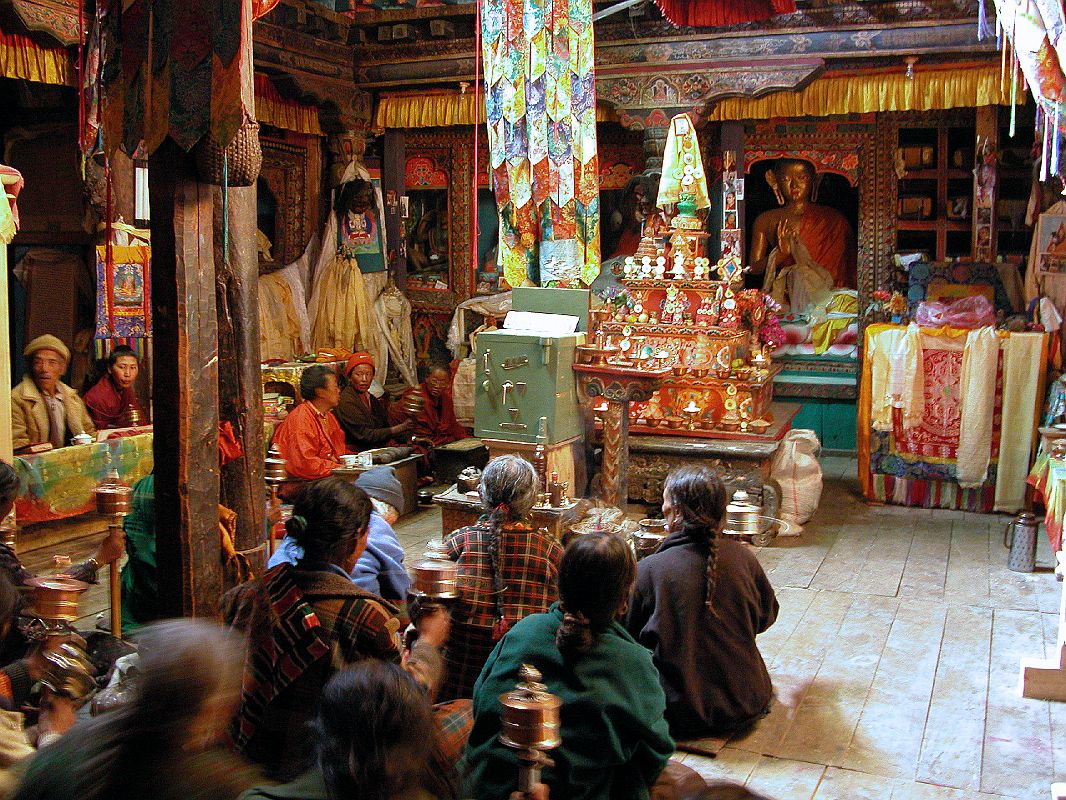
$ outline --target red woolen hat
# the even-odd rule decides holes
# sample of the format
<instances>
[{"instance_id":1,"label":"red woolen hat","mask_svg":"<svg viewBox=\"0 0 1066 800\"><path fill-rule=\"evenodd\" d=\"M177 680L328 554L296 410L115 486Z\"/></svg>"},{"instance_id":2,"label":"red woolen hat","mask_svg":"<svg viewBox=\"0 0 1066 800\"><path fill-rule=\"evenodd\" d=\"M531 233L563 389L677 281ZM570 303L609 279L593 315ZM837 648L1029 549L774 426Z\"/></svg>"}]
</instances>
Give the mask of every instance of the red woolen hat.
<instances>
[{"instance_id":1,"label":"red woolen hat","mask_svg":"<svg viewBox=\"0 0 1066 800\"><path fill-rule=\"evenodd\" d=\"M345 375L349 375L354 368L360 365L366 364L371 366L372 368L376 368L373 358L367 351L355 353L348 358L345 371Z\"/></svg>"}]
</instances>

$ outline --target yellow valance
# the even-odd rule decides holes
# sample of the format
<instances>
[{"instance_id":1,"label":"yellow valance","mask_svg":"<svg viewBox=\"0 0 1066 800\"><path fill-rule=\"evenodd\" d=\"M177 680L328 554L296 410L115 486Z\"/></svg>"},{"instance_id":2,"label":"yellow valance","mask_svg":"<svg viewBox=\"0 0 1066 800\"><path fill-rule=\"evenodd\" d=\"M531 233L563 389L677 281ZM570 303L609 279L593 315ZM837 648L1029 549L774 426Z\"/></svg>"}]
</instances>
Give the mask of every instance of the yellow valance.
<instances>
[{"instance_id":1,"label":"yellow valance","mask_svg":"<svg viewBox=\"0 0 1066 800\"><path fill-rule=\"evenodd\" d=\"M437 92L400 93L384 93L379 97L374 119L374 131L379 134L386 129L440 127L481 124L485 123L485 106L483 93ZM617 121L617 116L610 107L601 104L597 106L597 121Z\"/></svg>"},{"instance_id":2,"label":"yellow valance","mask_svg":"<svg viewBox=\"0 0 1066 800\"><path fill-rule=\"evenodd\" d=\"M73 61L67 48L44 48L25 36L0 31L0 77L25 80L47 84L72 86L77 83Z\"/></svg>"},{"instance_id":3,"label":"yellow valance","mask_svg":"<svg viewBox=\"0 0 1066 800\"><path fill-rule=\"evenodd\" d=\"M758 98L727 98L716 105L705 118L711 121L746 120L896 111L921 111L1010 104L1010 84L1001 85L1000 67L998 63L962 66L939 70L916 70L911 80L900 67L889 72L820 78L800 91L780 91ZM1018 101L1024 101L1024 93L1018 92Z\"/></svg>"},{"instance_id":4,"label":"yellow valance","mask_svg":"<svg viewBox=\"0 0 1066 800\"><path fill-rule=\"evenodd\" d=\"M255 92L255 113L258 122L275 127L300 133L320 136L324 135L320 127L318 106L305 104L282 96L264 73L257 73L254 80Z\"/></svg>"}]
</instances>

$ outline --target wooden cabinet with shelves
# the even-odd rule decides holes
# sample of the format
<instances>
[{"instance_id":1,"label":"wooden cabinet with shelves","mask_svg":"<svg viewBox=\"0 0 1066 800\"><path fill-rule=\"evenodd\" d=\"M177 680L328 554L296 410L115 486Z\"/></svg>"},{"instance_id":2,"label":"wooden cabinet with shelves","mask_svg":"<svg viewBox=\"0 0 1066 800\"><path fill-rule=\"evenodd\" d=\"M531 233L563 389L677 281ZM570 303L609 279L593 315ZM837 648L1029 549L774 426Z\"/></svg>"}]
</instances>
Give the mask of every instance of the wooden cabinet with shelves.
<instances>
[{"instance_id":1,"label":"wooden cabinet with shelves","mask_svg":"<svg viewBox=\"0 0 1066 800\"><path fill-rule=\"evenodd\" d=\"M972 118L930 115L900 124L897 130L897 165L904 167L896 182L895 250L902 252L924 251L932 261L948 258L969 257L971 250L973 176L971 171L975 142L975 131Z\"/></svg>"},{"instance_id":2,"label":"wooden cabinet with shelves","mask_svg":"<svg viewBox=\"0 0 1066 800\"><path fill-rule=\"evenodd\" d=\"M995 193L994 237L996 253L1008 260L1023 260L1028 254L1033 229L1025 224L1026 211L1032 187L1033 160L1031 150L1036 134L1035 124L1031 122L1033 114L1018 109L1014 136L1010 137L1009 109L999 109L998 120L998 159Z\"/></svg>"}]
</instances>

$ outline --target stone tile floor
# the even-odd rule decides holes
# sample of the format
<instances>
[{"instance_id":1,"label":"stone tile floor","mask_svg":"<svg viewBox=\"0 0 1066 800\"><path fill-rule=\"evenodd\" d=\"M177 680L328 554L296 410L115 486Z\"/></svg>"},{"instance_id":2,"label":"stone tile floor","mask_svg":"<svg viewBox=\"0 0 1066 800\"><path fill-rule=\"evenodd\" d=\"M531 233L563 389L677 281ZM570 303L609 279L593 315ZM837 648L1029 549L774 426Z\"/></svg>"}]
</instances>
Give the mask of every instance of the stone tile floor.
<instances>
[{"instance_id":1,"label":"stone tile floor","mask_svg":"<svg viewBox=\"0 0 1066 800\"><path fill-rule=\"evenodd\" d=\"M714 758L691 755L678 756L706 776L742 782L776 800L962 800L966 798L1048 798L1051 780L1066 777L1066 704L1024 700L1017 691L1019 658L1049 654L1055 648L1060 587L1050 570L1051 556L1044 541L1039 558L1048 568L1031 575L1009 572L1001 536L1009 517L867 505L859 496L855 459L828 456L822 460L825 482L820 510L798 538L778 539L758 553L783 606L778 622L759 640L778 692L770 715L744 736L734 739ZM440 534L439 510L428 509L406 517L396 528L410 559L421 554L430 539Z\"/></svg>"}]
</instances>

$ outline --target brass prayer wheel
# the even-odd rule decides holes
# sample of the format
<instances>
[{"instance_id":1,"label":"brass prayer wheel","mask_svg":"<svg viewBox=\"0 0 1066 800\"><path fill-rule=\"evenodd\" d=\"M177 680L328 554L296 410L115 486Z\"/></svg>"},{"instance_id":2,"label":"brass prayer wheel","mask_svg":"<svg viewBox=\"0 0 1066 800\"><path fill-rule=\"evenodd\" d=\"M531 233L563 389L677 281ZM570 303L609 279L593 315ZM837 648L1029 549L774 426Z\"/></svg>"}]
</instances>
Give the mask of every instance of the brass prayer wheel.
<instances>
[{"instance_id":1,"label":"brass prayer wheel","mask_svg":"<svg viewBox=\"0 0 1066 800\"><path fill-rule=\"evenodd\" d=\"M553 749L561 745L560 726L560 710L562 703L560 698L548 692L546 686L540 683L542 676L533 666L526 664L521 667L519 674L521 681L514 690L501 694L499 699L502 706L500 742L506 746L521 750L542 750Z\"/></svg>"},{"instance_id":2,"label":"brass prayer wheel","mask_svg":"<svg viewBox=\"0 0 1066 800\"><path fill-rule=\"evenodd\" d=\"M108 474L104 482L97 486L94 493L98 513L103 516L115 517L127 515L132 510L131 501L133 491L131 487L121 482L118 476L117 470L112 469Z\"/></svg>"},{"instance_id":3,"label":"brass prayer wheel","mask_svg":"<svg viewBox=\"0 0 1066 800\"><path fill-rule=\"evenodd\" d=\"M726 507L726 523L723 532L728 535L736 535L753 536L759 534L759 518L761 511L761 507L751 502L746 491L738 490L733 496L732 500Z\"/></svg>"},{"instance_id":4,"label":"brass prayer wheel","mask_svg":"<svg viewBox=\"0 0 1066 800\"><path fill-rule=\"evenodd\" d=\"M441 600L449 600L457 597L457 583L458 565L447 556L447 552L441 540L433 540L427 545L428 549L421 560L412 566L412 592L428 599Z\"/></svg>"},{"instance_id":5,"label":"brass prayer wheel","mask_svg":"<svg viewBox=\"0 0 1066 800\"><path fill-rule=\"evenodd\" d=\"M267 457L264 463L264 480L269 484L275 484L284 482L288 479L287 466L287 462L282 456L276 444L271 447Z\"/></svg>"},{"instance_id":6,"label":"brass prayer wheel","mask_svg":"<svg viewBox=\"0 0 1066 800\"><path fill-rule=\"evenodd\" d=\"M401 411L407 416L412 419L419 417L423 412L425 407L425 403L421 392L409 392L402 400L400 404Z\"/></svg>"},{"instance_id":7,"label":"brass prayer wheel","mask_svg":"<svg viewBox=\"0 0 1066 800\"><path fill-rule=\"evenodd\" d=\"M65 642L56 650L46 650L43 655L46 665L40 680L42 685L48 688L55 694L68 697L74 700L81 700L88 696L96 687L92 674L92 666L83 651L72 642Z\"/></svg>"},{"instance_id":8,"label":"brass prayer wheel","mask_svg":"<svg viewBox=\"0 0 1066 800\"><path fill-rule=\"evenodd\" d=\"M144 424L144 418L142 414L134 405L130 404L124 412L123 420L125 427L135 427Z\"/></svg>"},{"instance_id":9,"label":"brass prayer wheel","mask_svg":"<svg viewBox=\"0 0 1066 800\"><path fill-rule=\"evenodd\" d=\"M631 535L634 550L638 560L657 552L667 535L665 520L659 519L646 518L639 521L640 528Z\"/></svg>"},{"instance_id":10,"label":"brass prayer wheel","mask_svg":"<svg viewBox=\"0 0 1066 800\"><path fill-rule=\"evenodd\" d=\"M25 613L47 621L74 622L79 618L78 607L80 595L89 588L88 584L65 576L48 576L33 578L26 581L26 585L32 588L33 606Z\"/></svg>"}]
</instances>

